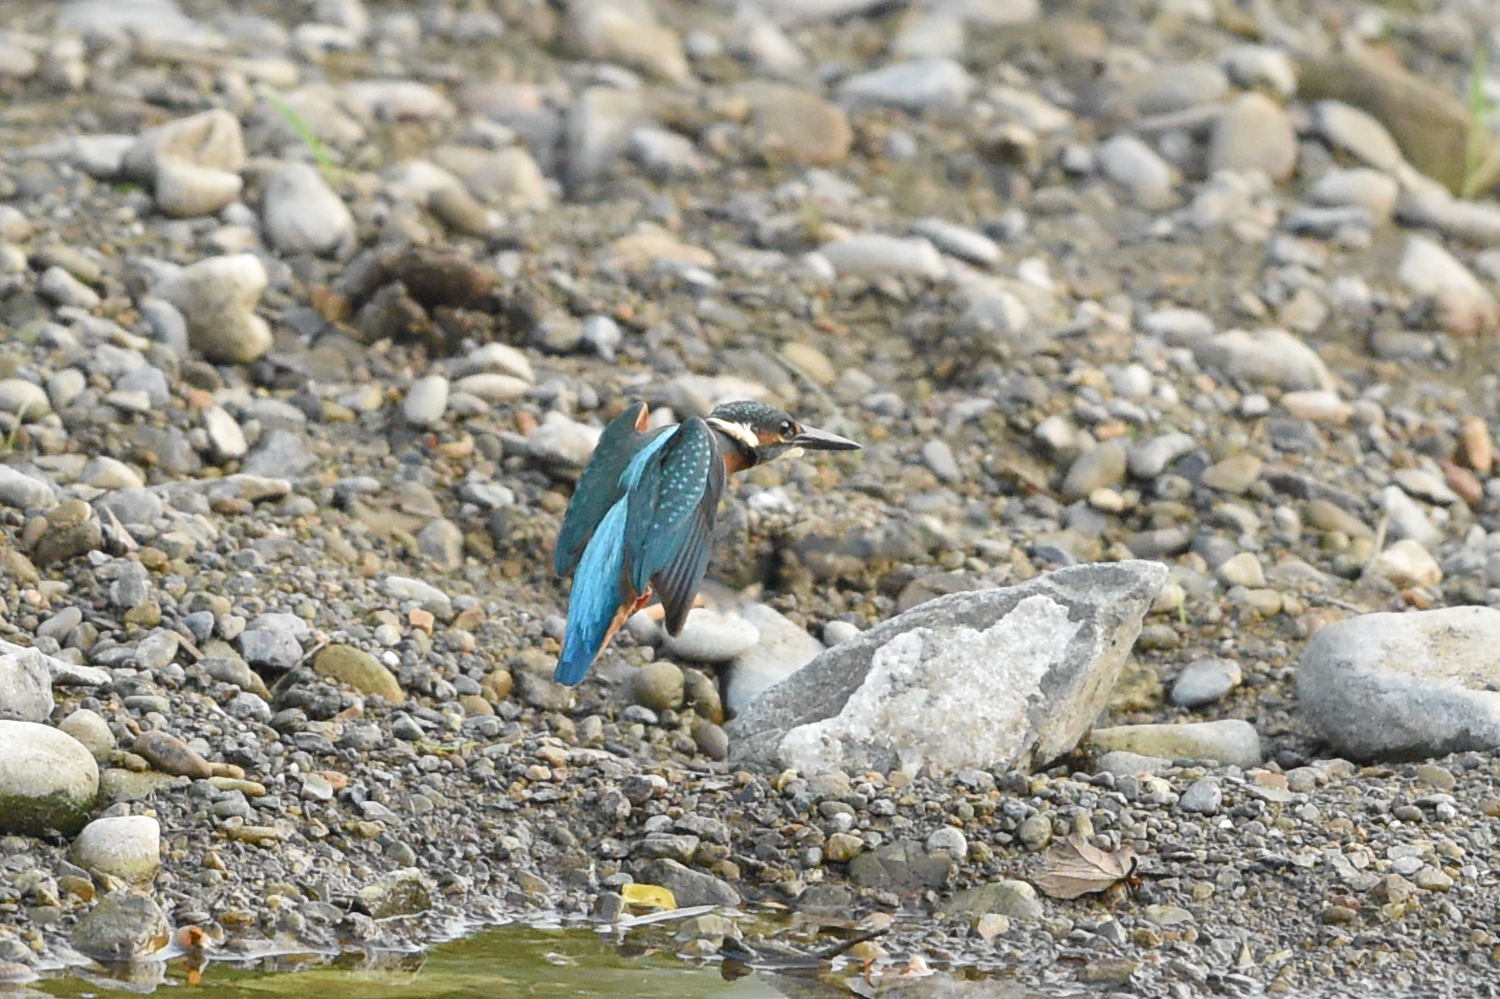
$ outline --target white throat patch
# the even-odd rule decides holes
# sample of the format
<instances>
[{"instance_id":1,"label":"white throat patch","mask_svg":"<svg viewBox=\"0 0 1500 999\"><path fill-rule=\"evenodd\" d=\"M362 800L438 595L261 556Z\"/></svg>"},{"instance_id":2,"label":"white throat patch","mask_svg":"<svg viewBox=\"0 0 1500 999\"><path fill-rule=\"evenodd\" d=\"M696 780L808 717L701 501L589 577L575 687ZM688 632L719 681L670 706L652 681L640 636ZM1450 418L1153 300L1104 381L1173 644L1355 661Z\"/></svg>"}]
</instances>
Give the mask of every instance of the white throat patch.
<instances>
[{"instance_id":1,"label":"white throat patch","mask_svg":"<svg viewBox=\"0 0 1500 999\"><path fill-rule=\"evenodd\" d=\"M705 422L709 425L753 450L760 446L760 442L756 434L745 424L727 421L716 417L708 417Z\"/></svg>"}]
</instances>

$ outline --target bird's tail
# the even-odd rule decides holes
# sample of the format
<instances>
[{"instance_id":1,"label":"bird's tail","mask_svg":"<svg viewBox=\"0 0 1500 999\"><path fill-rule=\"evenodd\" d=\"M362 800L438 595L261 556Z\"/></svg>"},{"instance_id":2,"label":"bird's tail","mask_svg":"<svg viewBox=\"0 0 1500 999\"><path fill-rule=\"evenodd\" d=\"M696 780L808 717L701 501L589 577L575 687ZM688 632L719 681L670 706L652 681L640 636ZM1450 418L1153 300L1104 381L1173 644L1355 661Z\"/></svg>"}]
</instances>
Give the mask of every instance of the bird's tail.
<instances>
[{"instance_id":1,"label":"bird's tail","mask_svg":"<svg viewBox=\"0 0 1500 999\"><path fill-rule=\"evenodd\" d=\"M623 580L624 538L627 503L622 499L614 504L596 528L577 566L569 599L568 619L562 652L554 674L555 681L568 685L580 683L608 639L615 616L626 599Z\"/></svg>"}]
</instances>

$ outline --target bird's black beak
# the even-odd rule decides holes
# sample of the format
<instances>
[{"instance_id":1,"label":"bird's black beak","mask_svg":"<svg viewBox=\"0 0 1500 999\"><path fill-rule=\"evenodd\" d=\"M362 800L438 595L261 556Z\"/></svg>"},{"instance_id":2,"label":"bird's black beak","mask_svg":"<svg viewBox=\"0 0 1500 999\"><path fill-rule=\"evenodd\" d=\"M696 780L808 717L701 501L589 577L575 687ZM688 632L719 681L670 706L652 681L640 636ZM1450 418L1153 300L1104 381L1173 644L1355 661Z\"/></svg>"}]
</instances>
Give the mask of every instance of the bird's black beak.
<instances>
[{"instance_id":1,"label":"bird's black beak","mask_svg":"<svg viewBox=\"0 0 1500 999\"><path fill-rule=\"evenodd\" d=\"M790 442L793 446L813 450L857 450L863 448L859 443L829 432L805 426Z\"/></svg>"}]
</instances>

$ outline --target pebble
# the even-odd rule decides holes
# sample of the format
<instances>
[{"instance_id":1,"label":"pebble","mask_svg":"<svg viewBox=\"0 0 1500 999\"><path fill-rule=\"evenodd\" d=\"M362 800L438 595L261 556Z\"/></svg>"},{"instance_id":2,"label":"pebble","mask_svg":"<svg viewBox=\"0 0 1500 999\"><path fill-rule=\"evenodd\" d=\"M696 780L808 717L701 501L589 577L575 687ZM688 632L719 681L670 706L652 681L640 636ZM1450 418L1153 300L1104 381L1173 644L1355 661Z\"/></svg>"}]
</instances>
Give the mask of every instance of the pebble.
<instances>
[{"instance_id":1,"label":"pebble","mask_svg":"<svg viewBox=\"0 0 1500 999\"><path fill-rule=\"evenodd\" d=\"M99 788L99 770L90 751L69 734L48 726L26 721L0 720L0 831L40 836L51 830L72 834L82 827Z\"/></svg>"},{"instance_id":2,"label":"pebble","mask_svg":"<svg viewBox=\"0 0 1500 999\"><path fill-rule=\"evenodd\" d=\"M685 682L683 670L674 663L658 660L643 666L636 674L633 685L635 702L654 711L676 710L684 702Z\"/></svg>"},{"instance_id":3,"label":"pebble","mask_svg":"<svg viewBox=\"0 0 1500 999\"><path fill-rule=\"evenodd\" d=\"M449 380L438 373L424 377L414 382L403 403L403 414L406 420L414 426L431 428L440 424L447 409L449 398Z\"/></svg>"},{"instance_id":4,"label":"pebble","mask_svg":"<svg viewBox=\"0 0 1500 999\"><path fill-rule=\"evenodd\" d=\"M1394 174L1405 162L1399 148L1387 129L1376 119L1364 111L1339 101L1325 100L1317 103L1313 110L1314 125L1319 135L1333 147L1349 153L1369 166Z\"/></svg>"},{"instance_id":5,"label":"pebble","mask_svg":"<svg viewBox=\"0 0 1500 999\"><path fill-rule=\"evenodd\" d=\"M1382 551L1366 567L1366 574L1372 577L1384 579L1399 588L1434 586L1442 580L1443 572L1438 562L1418 541L1408 538L1397 541Z\"/></svg>"},{"instance_id":6,"label":"pebble","mask_svg":"<svg viewBox=\"0 0 1500 999\"><path fill-rule=\"evenodd\" d=\"M1260 93L1252 92L1241 95L1219 115L1212 130L1207 157L1207 169L1211 172L1222 170L1261 170L1274 181L1285 181L1293 174L1298 151L1297 139L1291 119L1280 105Z\"/></svg>"},{"instance_id":7,"label":"pebble","mask_svg":"<svg viewBox=\"0 0 1500 999\"><path fill-rule=\"evenodd\" d=\"M250 253L202 259L188 266L156 287L153 293L180 309L187 322L191 346L211 360L233 363L247 363L257 360L271 350L272 340L269 325L253 311L268 283L267 272L259 259Z\"/></svg>"},{"instance_id":8,"label":"pebble","mask_svg":"<svg viewBox=\"0 0 1500 999\"><path fill-rule=\"evenodd\" d=\"M1173 684L1170 697L1173 704L1187 708L1199 707L1219 700L1240 684L1242 677L1240 665L1232 660L1215 658L1205 658L1194 661L1184 668Z\"/></svg>"},{"instance_id":9,"label":"pebble","mask_svg":"<svg viewBox=\"0 0 1500 999\"><path fill-rule=\"evenodd\" d=\"M904 61L848 77L839 84L836 91L839 101L852 106L882 105L912 111L919 111L930 108L957 109L966 103L974 87L974 80L959 63L951 59L941 58Z\"/></svg>"},{"instance_id":10,"label":"pebble","mask_svg":"<svg viewBox=\"0 0 1500 999\"><path fill-rule=\"evenodd\" d=\"M321 172L310 163L288 163L276 169L266 182L263 207L267 235L272 245L284 253L333 254L352 246L355 228L353 216L341 198L330 189Z\"/></svg>"},{"instance_id":11,"label":"pebble","mask_svg":"<svg viewBox=\"0 0 1500 999\"><path fill-rule=\"evenodd\" d=\"M906 238L874 234L847 237L821 246L818 252L840 274L864 277L876 277L888 275L921 277L936 280L946 275L946 268L936 247L926 237Z\"/></svg>"},{"instance_id":12,"label":"pebble","mask_svg":"<svg viewBox=\"0 0 1500 999\"><path fill-rule=\"evenodd\" d=\"M1001 253L999 245L985 235L968 228L940 219L930 217L913 222L910 231L912 235L926 239L941 251L980 266L992 267L1000 263Z\"/></svg>"},{"instance_id":13,"label":"pebble","mask_svg":"<svg viewBox=\"0 0 1500 999\"><path fill-rule=\"evenodd\" d=\"M396 677L371 654L354 646L335 644L323 647L312 659L312 670L318 675L348 686L362 693L382 697L388 704L400 704L406 702L406 695Z\"/></svg>"},{"instance_id":14,"label":"pebble","mask_svg":"<svg viewBox=\"0 0 1500 999\"><path fill-rule=\"evenodd\" d=\"M1175 202L1175 175L1172 167L1159 155L1137 137L1127 134L1120 134L1099 145L1096 155L1100 169L1105 177L1124 188L1134 201L1143 208L1158 209L1169 207Z\"/></svg>"},{"instance_id":15,"label":"pebble","mask_svg":"<svg viewBox=\"0 0 1500 999\"><path fill-rule=\"evenodd\" d=\"M1481 285L1471 272L1434 240L1424 236L1415 235L1408 238L1398 270L1398 280L1413 294L1432 303L1438 323L1447 331L1462 335L1474 335L1500 324L1500 305L1489 291Z\"/></svg>"},{"instance_id":16,"label":"pebble","mask_svg":"<svg viewBox=\"0 0 1500 999\"><path fill-rule=\"evenodd\" d=\"M1178 803L1178 809L1184 812L1208 815L1218 814L1222 804L1223 795L1218 781L1205 777L1193 782L1182 794Z\"/></svg>"},{"instance_id":17,"label":"pebble","mask_svg":"<svg viewBox=\"0 0 1500 999\"><path fill-rule=\"evenodd\" d=\"M98 293L61 267L55 265L46 269L38 282L37 289L40 294L57 305L92 310L99 306L101 299Z\"/></svg>"},{"instance_id":18,"label":"pebble","mask_svg":"<svg viewBox=\"0 0 1500 999\"><path fill-rule=\"evenodd\" d=\"M116 740L107 723L97 712L87 708L78 708L65 717L58 725L59 730L75 739L97 759L105 758L116 748Z\"/></svg>"}]
</instances>

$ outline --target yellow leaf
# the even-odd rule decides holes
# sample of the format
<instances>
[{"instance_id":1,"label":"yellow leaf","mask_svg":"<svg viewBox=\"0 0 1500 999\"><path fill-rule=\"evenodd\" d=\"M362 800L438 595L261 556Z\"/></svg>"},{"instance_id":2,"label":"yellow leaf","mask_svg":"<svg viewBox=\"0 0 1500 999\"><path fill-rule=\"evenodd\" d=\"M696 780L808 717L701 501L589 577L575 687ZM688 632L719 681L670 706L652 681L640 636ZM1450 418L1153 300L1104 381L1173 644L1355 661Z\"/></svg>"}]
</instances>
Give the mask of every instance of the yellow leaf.
<instances>
[{"instance_id":1,"label":"yellow leaf","mask_svg":"<svg viewBox=\"0 0 1500 999\"><path fill-rule=\"evenodd\" d=\"M639 883L628 883L621 887L621 895L629 906L662 910L675 909L677 904L671 891L661 886Z\"/></svg>"}]
</instances>

